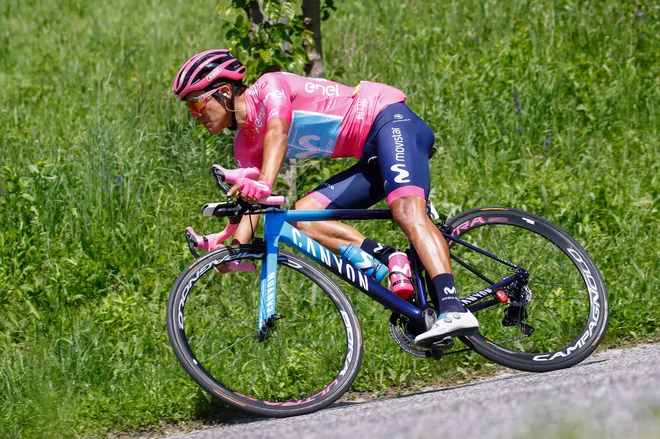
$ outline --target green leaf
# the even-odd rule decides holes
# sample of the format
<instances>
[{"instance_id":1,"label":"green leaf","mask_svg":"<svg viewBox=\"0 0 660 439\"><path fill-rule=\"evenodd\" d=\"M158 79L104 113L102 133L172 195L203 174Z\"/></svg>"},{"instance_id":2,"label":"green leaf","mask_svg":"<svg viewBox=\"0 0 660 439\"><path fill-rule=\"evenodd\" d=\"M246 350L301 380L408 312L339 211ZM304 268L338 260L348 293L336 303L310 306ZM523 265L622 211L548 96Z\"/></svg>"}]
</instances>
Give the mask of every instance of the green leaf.
<instances>
[{"instance_id":1,"label":"green leaf","mask_svg":"<svg viewBox=\"0 0 660 439\"><path fill-rule=\"evenodd\" d=\"M296 12L296 6L294 2L286 1L284 1L282 5L282 11L283 15L287 17L289 20L293 20L295 16Z\"/></svg>"},{"instance_id":2,"label":"green leaf","mask_svg":"<svg viewBox=\"0 0 660 439\"><path fill-rule=\"evenodd\" d=\"M39 320L41 320L41 316L33 304L29 299L25 298L25 302L29 309L30 313L31 313Z\"/></svg>"},{"instance_id":3,"label":"green leaf","mask_svg":"<svg viewBox=\"0 0 660 439\"><path fill-rule=\"evenodd\" d=\"M269 63L272 58L272 56L271 51L267 50L258 50L257 53L258 56L262 59L264 63Z\"/></svg>"},{"instance_id":4,"label":"green leaf","mask_svg":"<svg viewBox=\"0 0 660 439\"><path fill-rule=\"evenodd\" d=\"M309 44L313 47L315 47L314 36L313 32L310 30L305 30L302 34L302 38Z\"/></svg>"}]
</instances>

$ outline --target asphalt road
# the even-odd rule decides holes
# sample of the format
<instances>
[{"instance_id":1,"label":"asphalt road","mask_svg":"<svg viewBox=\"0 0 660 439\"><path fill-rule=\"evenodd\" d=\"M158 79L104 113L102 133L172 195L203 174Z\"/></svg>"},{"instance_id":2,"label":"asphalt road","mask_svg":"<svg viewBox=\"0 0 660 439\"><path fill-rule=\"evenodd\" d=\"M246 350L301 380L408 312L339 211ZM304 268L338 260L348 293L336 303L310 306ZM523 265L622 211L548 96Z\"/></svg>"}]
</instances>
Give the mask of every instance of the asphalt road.
<instances>
[{"instance_id":1,"label":"asphalt road","mask_svg":"<svg viewBox=\"0 0 660 439\"><path fill-rule=\"evenodd\" d=\"M363 403L338 403L325 410L300 417L281 419L246 419L236 423L183 435L169 436L173 439L250 438L400 438L596 438L660 438L660 345L642 345L634 348L611 350L596 354L573 368L541 374L511 373L461 386L437 389L402 397Z\"/></svg>"}]
</instances>

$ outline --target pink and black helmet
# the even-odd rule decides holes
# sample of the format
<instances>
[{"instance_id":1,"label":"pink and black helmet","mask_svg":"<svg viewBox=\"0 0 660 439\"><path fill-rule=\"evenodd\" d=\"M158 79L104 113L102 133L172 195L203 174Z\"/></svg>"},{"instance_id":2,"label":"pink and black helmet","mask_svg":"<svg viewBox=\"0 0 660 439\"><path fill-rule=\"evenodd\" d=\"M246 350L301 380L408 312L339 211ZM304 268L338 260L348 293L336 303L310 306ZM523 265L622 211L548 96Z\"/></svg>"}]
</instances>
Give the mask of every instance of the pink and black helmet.
<instances>
[{"instance_id":1,"label":"pink and black helmet","mask_svg":"<svg viewBox=\"0 0 660 439\"><path fill-rule=\"evenodd\" d=\"M219 87L225 83L241 84L241 82L246 73L246 67L230 54L230 51L226 49L215 49L199 53L188 60L180 69L173 82L173 91L179 99L184 100L186 95L191 92L201 90L209 90Z\"/></svg>"}]
</instances>

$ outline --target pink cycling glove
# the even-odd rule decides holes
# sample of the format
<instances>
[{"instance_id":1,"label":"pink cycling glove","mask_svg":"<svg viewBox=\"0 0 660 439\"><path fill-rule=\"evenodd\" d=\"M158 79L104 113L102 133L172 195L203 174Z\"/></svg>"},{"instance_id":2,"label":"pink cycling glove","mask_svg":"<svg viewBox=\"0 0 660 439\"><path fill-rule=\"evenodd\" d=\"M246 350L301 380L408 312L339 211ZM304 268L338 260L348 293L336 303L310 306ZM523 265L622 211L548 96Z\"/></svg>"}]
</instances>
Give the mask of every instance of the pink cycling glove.
<instances>
[{"instance_id":1,"label":"pink cycling glove","mask_svg":"<svg viewBox=\"0 0 660 439\"><path fill-rule=\"evenodd\" d=\"M215 164L214 163L213 168L219 169L225 177L225 181L231 184L237 183L240 179L246 178L253 179L258 177L260 172L258 168L254 167L231 169L226 169L219 165Z\"/></svg>"},{"instance_id":2,"label":"pink cycling glove","mask_svg":"<svg viewBox=\"0 0 660 439\"><path fill-rule=\"evenodd\" d=\"M259 199L271 195L272 191L272 187L270 183L262 180L258 181L253 180L246 178L242 178L236 183L241 185L241 194L254 198Z\"/></svg>"}]
</instances>

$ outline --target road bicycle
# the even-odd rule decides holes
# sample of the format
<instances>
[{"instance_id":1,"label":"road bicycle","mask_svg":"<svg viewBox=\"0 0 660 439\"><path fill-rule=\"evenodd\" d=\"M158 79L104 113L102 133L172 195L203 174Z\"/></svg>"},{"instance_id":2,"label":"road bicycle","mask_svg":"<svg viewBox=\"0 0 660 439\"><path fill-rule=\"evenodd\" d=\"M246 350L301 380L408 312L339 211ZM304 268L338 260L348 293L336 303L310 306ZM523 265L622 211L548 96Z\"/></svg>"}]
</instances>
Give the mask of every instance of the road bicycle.
<instances>
[{"instance_id":1,"label":"road bicycle","mask_svg":"<svg viewBox=\"0 0 660 439\"><path fill-rule=\"evenodd\" d=\"M359 371L363 354L363 339L359 319L348 297L326 271L331 272L391 311L389 330L394 341L408 354L432 359L471 350L498 364L521 371L544 372L573 366L588 357L602 340L608 321L608 297L601 274L585 250L567 233L541 217L513 208L489 207L469 210L446 221L437 221L431 208L428 212L449 244L457 288L462 302L480 321L479 331L458 338L465 347L457 348L450 337L425 347L414 344L414 336L428 329L436 319L436 307L427 294L430 282L414 248L408 248L415 294L406 301L347 261L340 258L290 224L300 221L393 219L389 210L288 210L280 208L285 199L273 196L251 205L240 200L206 204L201 211L204 215L230 219L227 228L221 233L200 237L189 227L185 235L195 261L185 268L173 285L167 305L167 331L175 353L187 373L210 394L233 407L261 416L282 417L306 414L330 405L349 389ZM243 215L262 215L264 220L263 238L254 239L253 244L214 247L232 235ZM235 172L213 165L213 172L219 187L228 192L227 184L238 178ZM200 257L196 249L213 250Z\"/></svg>"}]
</instances>

